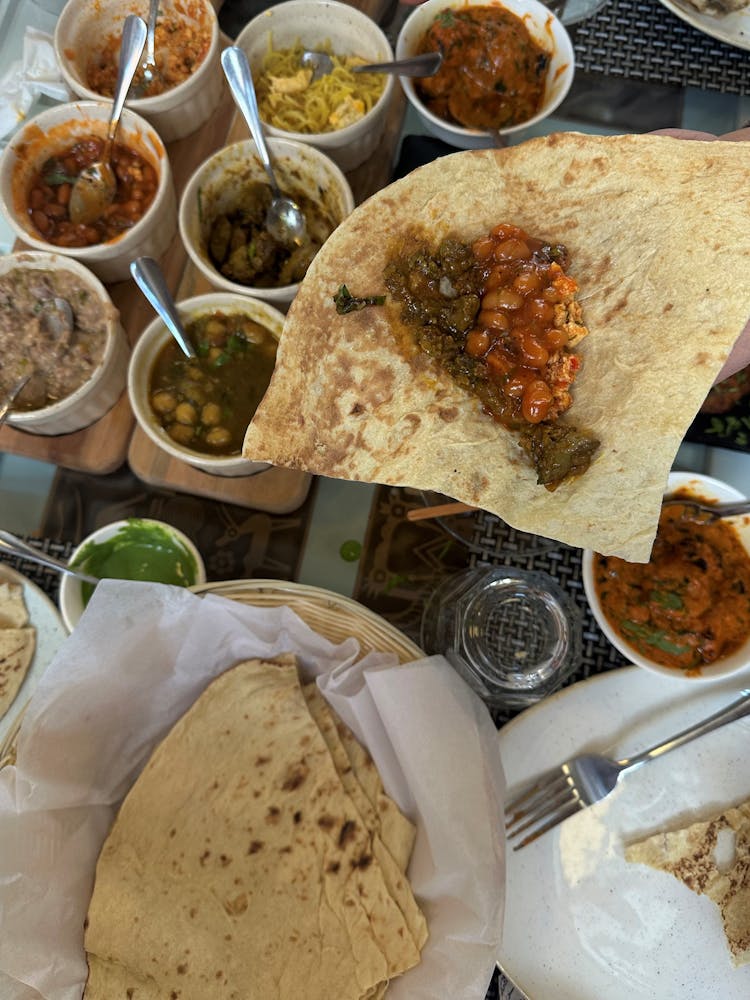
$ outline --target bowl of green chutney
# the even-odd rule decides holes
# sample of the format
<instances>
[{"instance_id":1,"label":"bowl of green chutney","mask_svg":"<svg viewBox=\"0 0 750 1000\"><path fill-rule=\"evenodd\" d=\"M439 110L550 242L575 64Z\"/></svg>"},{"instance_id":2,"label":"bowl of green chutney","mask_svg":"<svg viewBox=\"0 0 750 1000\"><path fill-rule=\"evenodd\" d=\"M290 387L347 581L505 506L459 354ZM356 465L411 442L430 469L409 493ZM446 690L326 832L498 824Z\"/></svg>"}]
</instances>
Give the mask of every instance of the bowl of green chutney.
<instances>
[{"instance_id":1,"label":"bowl of green chutney","mask_svg":"<svg viewBox=\"0 0 750 1000\"><path fill-rule=\"evenodd\" d=\"M189 587L207 582L203 559L192 540L180 530L165 522L146 518L128 518L102 526L84 539L71 555L68 565L99 579L111 578L133 581L153 582L176 586ZM92 596L95 586L66 574L60 579L59 606L64 624L68 631L72 631Z\"/></svg>"}]
</instances>

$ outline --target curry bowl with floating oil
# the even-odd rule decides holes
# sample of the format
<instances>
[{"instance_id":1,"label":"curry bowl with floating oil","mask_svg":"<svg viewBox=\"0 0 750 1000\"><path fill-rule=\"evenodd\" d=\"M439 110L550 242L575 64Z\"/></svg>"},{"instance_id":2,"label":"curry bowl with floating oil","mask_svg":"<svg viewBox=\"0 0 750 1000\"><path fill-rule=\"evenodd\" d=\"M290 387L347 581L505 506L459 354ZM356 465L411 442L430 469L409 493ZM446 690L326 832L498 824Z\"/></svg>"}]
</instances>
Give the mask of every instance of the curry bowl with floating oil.
<instances>
[{"instance_id":1,"label":"curry bowl with floating oil","mask_svg":"<svg viewBox=\"0 0 750 1000\"><path fill-rule=\"evenodd\" d=\"M576 70L572 41L561 21L549 8L535 0L428 0L410 14L399 33L395 53L398 60L425 52L442 51L443 61L436 75L422 79L399 77L404 93L428 133L460 149L485 148L506 144L506 136L522 133L553 113L568 93Z\"/></svg>"},{"instance_id":2,"label":"curry bowl with floating oil","mask_svg":"<svg viewBox=\"0 0 750 1000\"><path fill-rule=\"evenodd\" d=\"M665 495L671 501L663 505L650 561L642 565L584 550L582 563L584 590L595 619L605 636L628 661L660 675L694 682L711 681L745 671L750 675L750 515L715 518L700 513L691 501L698 500L710 505L743 500L743 494L727 483L698 473L672 472Z\"/></svg>"}]
</instances>

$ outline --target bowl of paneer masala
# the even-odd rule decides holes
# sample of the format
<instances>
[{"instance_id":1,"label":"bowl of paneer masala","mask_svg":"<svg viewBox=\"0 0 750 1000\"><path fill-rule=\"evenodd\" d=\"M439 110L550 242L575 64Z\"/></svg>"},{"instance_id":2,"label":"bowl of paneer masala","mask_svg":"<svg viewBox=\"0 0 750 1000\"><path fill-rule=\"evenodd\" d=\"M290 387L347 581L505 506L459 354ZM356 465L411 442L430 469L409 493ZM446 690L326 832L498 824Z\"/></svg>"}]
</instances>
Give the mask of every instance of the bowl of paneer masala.
<instances>
[{"instance_id":1,"label":"bowl of paneer masala","mask_svg":"<svg viewBox=\"0 0 750 1000\"><path fill-rule=\"evenodd\" d=\"M494 146L498 135L506 135L531 126L551 114L567 95L574 77L575 59L571 39L559 19L538 0L426 0L406 19L396 42L396 59L439 50L444 56L438 73L428 78L399 78L405 94L429 133L461 149Z\"/></svg>"},{"instance_id":2,"label":"bowl of paneer masala","mask_svg":"<svg viewBox=\"0 0 750 1000\"><path fill-rule=\"evenodd\" d=\"M743 515L727 518L714 518L689 505L692 498L713 504L743 499L743 494L728 484L698 473L672 472L664 496L681 502L663 504L649 563L632 563L586 550L583 556L583 577L585 593L594 616L605 635L628 661L664 676L695 681L711 681L750 667L750 517Z\"/></svg>"}]
</instances>

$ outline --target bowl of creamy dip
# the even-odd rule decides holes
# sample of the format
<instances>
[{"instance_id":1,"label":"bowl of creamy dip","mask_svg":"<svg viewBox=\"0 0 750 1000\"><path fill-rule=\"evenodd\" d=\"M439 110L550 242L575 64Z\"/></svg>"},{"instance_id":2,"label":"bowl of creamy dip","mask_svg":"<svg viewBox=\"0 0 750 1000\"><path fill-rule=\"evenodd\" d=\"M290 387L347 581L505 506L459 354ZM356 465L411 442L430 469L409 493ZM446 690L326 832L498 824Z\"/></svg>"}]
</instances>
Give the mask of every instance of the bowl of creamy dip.
<instances>
[{"instance_id":1,"label":"bowl of creamy dip","mask_svg":"<svg viewBox=\"0 0 750 1000\"><path fill-rule=\"evenodd\" d=\"M104 286L89 269L75 260L53 253L36 251L7 254L0 259L0 399L4 399L21 378L34 375L14 403L7 419L8 425L33 434L56 435L77 431L97 421L115 404L125 389L129 347L116 310ZM45 309L57 296L68 302L73 314L73 330L64 342L56 342L45 326Z\"/></svg>"},{"instance_id":2,"label":"bowl of creamy dip","mask_svg":"<svg viewBox=\"0 0 750 1000\"><path fill-rule=\"evenodd\" d=\"M102 526L82 541L70 556L69 563L72 567L99 579L116 579L160 583L172 586L189 587L206 583L205 564L194 542L184 533L170 524L155 519L131 517ZM63 622L68 631L72 631L92 596L95 586L65 574L60 581L59 605Z\"/></svg>"}]
</instances>

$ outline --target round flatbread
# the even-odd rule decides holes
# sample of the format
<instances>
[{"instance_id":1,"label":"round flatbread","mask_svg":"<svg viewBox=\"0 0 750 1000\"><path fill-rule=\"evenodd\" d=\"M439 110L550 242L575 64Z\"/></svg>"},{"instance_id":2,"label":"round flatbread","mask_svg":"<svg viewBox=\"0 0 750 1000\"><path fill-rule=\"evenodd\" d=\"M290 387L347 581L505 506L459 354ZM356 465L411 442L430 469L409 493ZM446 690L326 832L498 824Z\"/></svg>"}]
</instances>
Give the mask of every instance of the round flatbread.
<instances>
[{"instance_id":1,"label":"round flatbread","mask_svg":"<svg viewBox=\"0 0 750 1000\"><path fill-rule=\"evenodd\" d=\"M367 826L343 783L323 735L307 707L294 663L254 661L241 664L216 679L161 743L126 798L98 860L85 940L89 969L85 1000L164 998L199 1000L220 995L230 1000L284 1000L298 997L301 986L309 1000L355 1000L382 995L383 984L419 962L421 942L416 906L405 876L393 865L384 873L389 853Z\"/></svg>"},{"instance_id":2,"label":"round flatbread","mask_svg":"<svg viewBox=\"0 0 750 1000\"><path fill-rule=\"evenodd\" d=\"M287 315L271 384L247 431L243 453L252 458L328 476L432 490L496 513L514 527L634 561L647 562L655 534L662 495L677 448L750 314L750 204L746 198L748 146L735 142L691 142L663 136L598 136L564 132L503 149L458 152L421 167L364 202L334 232L315 259ZM397 303L388 297L383 274L386 264L418 240L434 247L448 237L471 243L500 223L514 224L540 240L566 245L588 335L577 349L583 364L574 386L570 422L591 432L601 443L588 471L550 493L540 485L515 436L485 414L479 401L415 348ZM387 295L385 303L338 315L333 298L343 283L355 297Z\"/></svg>"}]
</instances>

